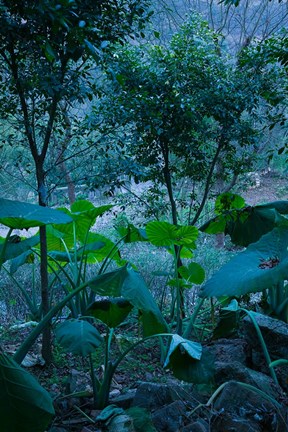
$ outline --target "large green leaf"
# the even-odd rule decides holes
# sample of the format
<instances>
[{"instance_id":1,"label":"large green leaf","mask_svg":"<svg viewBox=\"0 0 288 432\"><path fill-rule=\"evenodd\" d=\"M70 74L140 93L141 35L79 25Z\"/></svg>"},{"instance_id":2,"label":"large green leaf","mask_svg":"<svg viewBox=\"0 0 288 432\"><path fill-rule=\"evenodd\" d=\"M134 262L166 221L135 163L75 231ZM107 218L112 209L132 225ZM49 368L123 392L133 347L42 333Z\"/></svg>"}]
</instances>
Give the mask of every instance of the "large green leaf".
<instances>
[{"instance_id":1,"label":"large green leaf","mask_svg":"<svg viewBox=\"0 0 288 432\"><path fill-rule=\"evenodd\" d=\"M167 331L167 325L151 293L144 280L139 273L131 269L127 269L127 274L122 287L121 295L133 304L139 311L143 325L143 333L144 337L158 333Z\"/></svg>"},{"instance_id":2,"label":"large green leaf","mask_svg":"<svg viewBox=\"0 0 288 432\"><path fill-rule=\"evenodd\" d=\"M96 293L102 296L121 297L121 292L124 281L127 276L127 271L126 266L113 271L102 274L92 279L89 283L90 288Z\"/></svg>"},{"instance_id":3,"label":"large green leaf","mask_svg":"<svg viewBox=\"0 0 288 432\"><path fill-rule=\"evenodd\" d=\"M170 358L173 352L178 349L182 349L182 353L187 352L192 359L195 360L200 360L202 355L202 346L200 343L187 340L177 334L176 334L172 336L168 352L163 366L166 367L170 364Z\"/></svg>"},{"instance_id":4,"label":"large green leaf","mask_svg":"<svg viewBox=\"0 0 288 432\"><path fill-rule=\"evenodd\" d=\"M218 322L213 332L213 336L215 339L219 338L228 337L233 335L237 332L239 324L240 313L237 300L233 299L226 308L221 308L219 315Z\"/></svg>"},{"instance_id":5,"label":"large green leaf","mask_svg":"<svg viewBox=\"0 0 288 432\"><path fill-rule=\"evenodd\" d=\"M130 302L122 298L111 298L109 299L99 300L94 302L87 310L87 314L91 315L100 320L104 323L110 328L115 328L124 321L132 309L133 307Z\"/></svg>"},{"instance_id":6,"label":"large green leaf","mask_svg":"<svg viewBox=\"0 0 288 432\"><path fill-rule=\"evenodd\" d=\"M45 389L37 382L35 378L22 368L12 359L3 353L0 353L0 430L4 432L44 432L54 416L54 411L51 397Z\"/></svg>"},{"instance_id":7,"label":"large green leaf","mask_svg":"<svg viewBox=\"0 0 288 432\"><path fill-rule=\"evenodd\" d=\"M39 236L37 235L29 238L21 239L21 237L17 237L17 240L18 239L16 243L8 241L8 243L6 244L4 256L2 256L4 245L3 240L5 239L1 238L0 243L0 257L2 258L3 262L13 259L21 255L27 251L31 253L31 248L35 246L39 243Z\"/></svg>"},{"instance_id":8,"label":"large green leaf","mask_svg":"<svg viewBox=\"0 0 288 432\"><path fill-rule=\"evenodd\" d=\"M216 199L215 204L215 212L218 216L219 215L227 211L229 211L233 209L238 209L238 210L243 208L246 206L244 198L239 195L228 192L229 193L224 193L219 195Z\"/></svg>"},{"instance_id":9,"label":"large green leaf","mask_svg":"<svg viewBox=\"0 0 288 432\"><path fill-rule=\"evenodd\" d=\"M77 261L81 260L84 257L82 256L86 257L94 254L104 247L105 246L103 242L95 242L95 243L87 245L78 249L76 255ZM52 251L51 253L50 251L48 258L50 257L58 261L59 262L64 262L68 263L70 261L68 253L65 250L64 252L58 251ZM72 250L73 251L69 251L70 257L71 255L74 259L74 251Z\"/></svg>"},{"instance_id":10,"label":"large green leaf","mask_svg":"<svg viewBox=\"0 0 288 432\"><path fill-rule=\"evenodd\" d=\"M91 245L98 243L102 243L103 246L100 248L91 248L91 250L88 254L88 263L97 263L103 261L108 256L115 261L121 266L122 261L118 247L109 239L103 235L92 232L91 231L88 235L86 247L88 252Z\"/></svg>"},{"instance_id":11,"label":"large green leaf","mask_svg":"<svg viewBox=\"0 0 288 432\"><path fill-rule=\"evenodd\" d=\"M281 214L288 214L288 201L281 201L255 206L249 206L238 208L222 209L222 214L219 207L217 211L218 215L203 225L200 229L201 230L211 234L216 234L222 232L231 236L232 242L238 245L246 246L257 241L265 234L269 232L275 227L285 223L286 219ZM236 205L239 202L236 199Z\"/></svg>"},{"instance_id":12,"label":"large green leaf","mask_svg":"<svg viewBox=\"0 0 288 432\"><path fill-rule=\"evenodd\" d=\"M250 245L245 251L234 257L231 261L226 264L205 283L201 295L205 297L236 296L240 296L247 293L263 291L277 285L281 281L288 279L288 254L287 250L288 244L288 227L284 227L275 228L270 232L262 237L258 242Z\"/></svg>"},{"instance_id":13,"label":"large green leaf","mask_svg":"<svg viewBox=\"0 0 288 432\"><path fill-rule=\"evenodd\" d=\"M1 198L0 199L0 223L14 229L28 229L28 228L46 225L54 223L61 224L66 224L72 222L72 219L64 213L60 211L37 205L25 203L17 201L13 201Z\"/></svg>"},{"instance_id":14,"label":"large green leaf","mask_svg":"<svg viewBox=\"0 0 288 432\"><path fill-rule=\"evenodd\" d=\"M132 224L129 223L127 226L120 226L116 228L121 237L124 237L124 242L127 243L138 242L147 241L148 239L145 229L136 227Z\"/></svg>"},{"instance_id":15,"label":"large green leaf","mask_svg":"<svg viewBox=\"0 0 288 432\"><path fill-rule=\"evenodd\" d=\"M138 309L143 323L143 330L144 336L146 336L161 332L165 332L167 330L167 326L163 317L152 295L140 274L132 269L128 269L126 266L105 274L98 276L91 281L89 285L94 292L103 296L122 297L130 302L134 307Z\"/></svg>"},{"instance_id":16,"label":"large green leaf","mask_svg":"<svg viewBox=\"0 0 288 432\"><path fill-rule=\"evenodd\" d=\"M28 250L10 261L10 273L12 274L16 272L22 265L29 263L29 264L34 263L35 257L34 253Z\"/></svg>"},{"instance_id":17,"label":"large green leaf","mask_svg":"<svg viewBox=\"0 0 288 432\"><path fill-rule=\"evenodd\" d=\"M184 226L178 227L167 222L154 221L148 223L146 227L146 233L150 242L156 246L169 246L173 245L184 246L188 247L195 248L195 241L198 236L198 231L196 227L192 226Z\"/></svg>"},{"instance_id":18,"label":"large green leaf","mask_svg":"<svg viewBox=\"0 0 288 432\"><path fill-rule=\"evenodd\" d=\"M263 204L256 207L260 208L271 209L275 209L278 213L286 215L287 213L288 215L288 201L275 201L265 204Z\"/></svg>"},{"instance_id":19,"label":"large green leaf","mask_svg":"<svg viewBox=\"0 0 288 432\"><path fill-rule=\"evenodd\" d=\"M169 367L177 378L184 381L199 384L209 383L213 380L214 374L214 359L206 348L202 348L200 343L185 339L178 335L173 335L172 338L164 365L164 367Z\"/></svg>"},{"instance_id":20,"label":"large green leaf","mask_svg":"<svg viewBox=\"0 0 288 432\"><path fill-rule=\"evenodd\" d=\"M51 225L47 226L46 231L46 236L47 246L48 252L57 251L62 252L66 251L64 244L64 242L68 250L74 247L73 228L72 224L68 225L63 225L63 230L56 229L56 226L62 228L58 225Z\"/></svg>"},{"instance_id":21,"label":"large green leaf","mask_svg":"<svg viewBox=\"0 0 288 432\"><path fill-rule=\"evenodd\" d=\"M193 262L191 262L186 266L182 266L178 268L178 270L181 276L188 282L192 284L202 284L205 279L205 271L201 265L197 263Z\"/></svg>"},{"instance_id":22,"label":"large green leaf","mask_svg":"<svg viewBox=\"0 0 288 432\"><path fill-rule=\"evenodd\" d=\"M70 352L73 354L80 355L84 357L95 352L96 348L102 343L102 338L97 329L92 325L86 321L82 320L74 319L65 321L58 325L55 332L58 343L68 352Z\"/></svg>"},{"instance_id":23,"label":"large green leaf","mask_svg":"<svg viewBox=\"0 0 288 432\"><path fill-rule=\"evenodd\" d=\"M86 200L79 200L74 202L71 206L70 210L66 209L60 209L69 215L73 219L75 227L73 228L73 225L69 226L62 226L54 225L55 229L60 231L65 234L66 241L70 242L74 237L74 230L75 228L76 238L77 240L84 244L86 240L88 233L90 229L95 223L97 217L100 216L107 211L112 207L112 205L108 205L96 207L90 202Z\"/></svg>"}]
</instances>

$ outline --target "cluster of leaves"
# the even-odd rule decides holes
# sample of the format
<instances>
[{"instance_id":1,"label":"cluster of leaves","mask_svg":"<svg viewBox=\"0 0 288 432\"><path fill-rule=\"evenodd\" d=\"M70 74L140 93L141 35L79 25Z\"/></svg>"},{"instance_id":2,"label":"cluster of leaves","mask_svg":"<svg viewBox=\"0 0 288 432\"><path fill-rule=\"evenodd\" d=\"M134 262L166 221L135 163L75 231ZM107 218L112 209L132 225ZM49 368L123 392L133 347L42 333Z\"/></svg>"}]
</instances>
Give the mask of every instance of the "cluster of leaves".
<instances>
[{"instance_id":1,"label":"cluster of leaves","mask_svg":"<svg viewBox=\"0 0 288 432\"><path fill-rule=\"evenodd\" d=\"M111 61L107 61L108 81L106 91L106 96L102 98L95 115L103 115L103 128L109 124L121 131L120 135L106 138L103 142L109 147L112 142L118 141L121 151L125 150L125 159L130 158L133 168L129 173L129 164L124 172L138 180L152 180L157 191L162 184L167 189L172 208L175 200L173 190L180 178L188 178L196 185L204 181L208 188L219 178L225 181L245 170L253 163L258 137L257 123L252 121L257 106L264 93L264 88L275 82L275 75L263 74L263 69L250 68L252 61L235 65L220 51L217 36L199 16L193 14L174 36L167 47L145 44L138 46L120 46ZM124 167L119 163L118 173ZM135 171L135 162L140 168ZM113 164L113 171L118 171Z\"/></svg>"},{"instance_id":2,"label":"cluster of leaves","mask_svg":"<svg viewBox=\"0 0 288 432\"><path fill-rule=\"evenodd\" d=\"M247 206L243 198L233 194L225 194L217 198L215 209L217 216L203 225L201 229L211 234L223 232L230 235L234 244L248 247L220 269L203 287L202 296L222 296L237 297L254 292L268 292L268 301L270 311L283 320L288 322L288 308L287 285L288 275L287 270L288 256L287 252L288 240L288 227L287 220L288 208L287 201L281 201L255 206Z\"/></svg>"}]
</instances>

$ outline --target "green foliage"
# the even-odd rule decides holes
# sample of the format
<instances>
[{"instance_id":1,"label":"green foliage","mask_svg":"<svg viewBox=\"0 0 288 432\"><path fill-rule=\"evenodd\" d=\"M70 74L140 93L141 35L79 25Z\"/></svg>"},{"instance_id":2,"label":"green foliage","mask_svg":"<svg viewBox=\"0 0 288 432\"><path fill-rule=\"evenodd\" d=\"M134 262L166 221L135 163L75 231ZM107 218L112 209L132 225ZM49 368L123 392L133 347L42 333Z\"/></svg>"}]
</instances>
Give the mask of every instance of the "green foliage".
<instances>
[{"instance_id":1,"label":"green foliage","mask_svg":"<svg viewBox=\"0 0 288 432\"><path fill-rule=\"evenodd\" d=\"M269 310L284 321L288 322L288 289L287 285L288 275L288 256L287 252L288 242L288 225L286 216L288 208L288 201L279 201L252 207L245 207L243 201L240 209L227 207L218 212L218 216L206 223L201 229L214 233L220 232L229 233L233 242L241 245L248 246L246 250L242 252L226 264L207 281L203 288L201 295L205 297L242 296L248 293L261 291L267 294Z\"/></svg>"},{"instance_id":2,"label":"green foliage","mask_svg":"<svg viewBox=\"0 0 288 432\"><path fill-rule=\"evenodd\" d=\"M263 234L270 232L273 228L284 223L286 219L281 216L287 214L288 206L288 202L284 201L272 202L268 204L252 206L246 205L244 200L237 195L231 194L222 194L217 198L215 206L215 212L217 216L205 223L200 229L210 234L215 234L223 232L230 235L232 242L238 245L246 246L259 240Z\"/></svg>"},{"instance_id":3,"label":"green foliage","mask_svg":"<svg viewBox=\"0 0 288 432\"><path fill-rule=\"evenodd\" d=\"M214 359L205 348L202 348L201 344L184 339L178 335L173 335L169 348L165 362L164 367L169 367L177 378L188 382L192 382L196 384L211 383L214 375Z\"/></svg>"},{"instance_id":4,"label":"green foliage","mask_svg":"<svg viewBox=\"0 0 288 432\"><path fill-rule=\"evenodd\" d=\"M114 328L121 324L131 311L133 306L126 300L122 298L110 298L112 299L107 299L95 301L87 310L87 314L90 315L106 324L110 328Z\"/></svg>"},{"instance_id":5,"label":"green foliage","mask_svg":"<svg viewBox=\"0 0 288 432\"><path fill-rule=\"evenodd\" d=\"M195 242L198 236L198 231L196 227L192 226L187 226L177 227L167 222L159 221L149 222L146 226L146 233L149 241L156 246L169 246L174 245L181 246L185 246L193 249L196 248Z\"/></svg>"},{"instance_id":6,"label":"green foliage","mask_svg":"<svg viewBox=\"0 0 288 432\"><path fill-rule=\"evenodd\" d=\"M167 326L163 317L148 288L139 273L125 266L112 272L101 275L89 282L89 285L94 292L103 296L122 297L138 309L143 325L143 332L144 336L149 336L156 333L160 333L167 330Z\"/></svg>"},{"instance_id":7,"label":"green foliage","mask_svg":"<svg viewBox=\"0 0 288 432\"><path fill-rule=\"evenodd\" d=\"M27 228L42 226L54 223L61 224L66 224L73 221L70 217L62 212L56 210L45 208L31 204L15 201L0 198L0 223L9 227L13 229L29 229Z\"/></svg>"},{"instance_id":8,"label":"green foliage","mask_svg":"<svg viewBox=\"0 0 288 432\"><path fill-rule=\"evenodd\" d=\"M217 339L218 338L229 337L233 336L237 332L239 324L240 318L240 313L237 300L233 299L227 307L222 307L219 313L219 318L216 326L213 332L213 338Z\"/></svg>"},{"instance_id":9,"label":"green foliage","mask_svg":"<svg viewBox=\"0 0 288 432\"><path fill-rule=\"evenodd\" d=\"M6 261L12 260L14 267L15 265L15 270L21 265L28 261L31 254L31 248L39 244L39 236L38 235L28 238L22 238L18 236L13 240L13 236L10 236L6 244L4 238L0 238L0 255L3 263ZM14 244L14 240L16 241Z\"/></svg>"},{"instance_id":10,"label":"green foliage","mask_svg":"<svg viewBox=\"0 0 288 432\"><path fill-rule=\"evenodd\" d=\"M68 320L58 325L55 332L56 337L59 344L67 351L72 353L76 355L86 356L93 353L96 349L103 341L101 336L97 329L88 322L83 320Z\"/></svg>"},{"instance_id":11,"label":"green foliage","mask_svg":"<svg viewBox=\"0 0 288 432\"><path fill-rule=\"evenodd\" d=\"M1 428L7 432L44 432L54 416L54 412L52 400L49 394L38 383L35 378L22 368L14 361L5 354L0 353L0 402Z\"/></svg>"},{"instance_id":12,"label":"green foliage","mask_svg":"<svg viewBox=\"0 0 288 432\"><path fill-rule=\"evenodd\" d=\"M193 262L191 262L186 266L182 266L178 268L178 272L182 277L184 279L190 284L194 284L199 285L203 283L205 279L205 271L202 266L197 263Z\"/></svg>"},{"instance_id":13,"label":"green foliage","mask_svg":"<svg viewBox=\"0 0 288 432\"><path fill-rule=\"evenodd\" d=\"M151 188L152 200L146 203L149 213L157 216L160 205L159 193L164 186L169 199L171 219L177 225L177 207L188 208L191 198L188 193L178 204L175 192L180 179L187 179L194 194L191 221L196 222L203 208L207 195L202 185L212 186L217 180L230 181L232 174L236 175L247 169L253 158L251 150L257 147L257 129L251 120L256 116L255 108L260 101L263 85L267 87L271 76L267 73L265 83L260 70L254 71L252 84L250 66L235 67L220 49L217 37L199 16L193 14L172 38L170 44L165 47L155 45L121 46L107 67L108 77L111 81L112 90L106 89L107 96L102 99L99 109L105 123L119 128L119 148L118 169L113 165L113 173L124 172L137 180L152 180L153 184ZM107 141L107 152L112 144L109 137ZM103 173L106 183L109 178ZM103 165L107 173L107 164Z\"/></svg>"},{"instance_id":14,"label":"green foliage","mask_svg":"<svg viewBox=\"0 0 288 432\"><path fill-rule=\"evenodd\" d=\"M229 262L222 267L205 285L203 289L202 295L207 296L214 296L218 297L226 295L231 296L240 296L252 292L259 292L277 285L279 282L288 278L288 255L287 251L288 243L288 232L287 227L274 228L270 233L263 235L259 241L248 246L247 249L236 256Z\"/></svg>"}]
</instances>

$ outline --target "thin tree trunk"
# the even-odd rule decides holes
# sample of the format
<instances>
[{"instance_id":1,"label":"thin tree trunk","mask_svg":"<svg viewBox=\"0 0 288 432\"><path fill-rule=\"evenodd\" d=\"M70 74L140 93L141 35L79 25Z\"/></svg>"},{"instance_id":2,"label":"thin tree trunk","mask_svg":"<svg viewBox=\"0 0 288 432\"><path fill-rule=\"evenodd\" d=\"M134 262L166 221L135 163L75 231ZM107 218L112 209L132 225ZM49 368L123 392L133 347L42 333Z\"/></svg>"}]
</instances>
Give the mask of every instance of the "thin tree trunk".
<instances>
[{"instance_id":1,"label":"thin tree trunk","mask_svg":"<svg viewBox=\"0 0 288 432\"><path fill-rule=\"evenodd\" d=\"M47 249L46 226L40 226L40 252L41 256L40 265L41 294L42 317L44 316L50 311L49 292L48 269ZM50 322L44 329L42 335L42 356L45 361L45 363L49 365L52 361L51 331ZM40 206L46 206L47 202L47 193L45 183L45 175L43 167L43 164L40 163L37 167L38 200Z\"/></svg>"},{"instance_id":2,"label":"thin tree trunk","mask_svg":"<svg viewBox=\"0 0 288 432\"><path fill-rule=\"evenodd\" d=\"M172 181L169 163L169 151L167 143L162 143L161 145L164 161L164 165L163 172L166 186L170 203L172 216L172 221L174 225L178 225L177 209L174 197L173 190ZM177 287L177 297L176 302L177 308L176 312L177 316L177 333L181 335L182 333L182 322L185 315L185 304L184 291L182 287ZM183 265L180 256L180 252L181 250L179 246L175 245L174 247L174 251L177 262L177 269ZM177 278L181 279L181 276L178 271ZM172 312L174 315L174 307Z\"/></svg>"}]
</instances>

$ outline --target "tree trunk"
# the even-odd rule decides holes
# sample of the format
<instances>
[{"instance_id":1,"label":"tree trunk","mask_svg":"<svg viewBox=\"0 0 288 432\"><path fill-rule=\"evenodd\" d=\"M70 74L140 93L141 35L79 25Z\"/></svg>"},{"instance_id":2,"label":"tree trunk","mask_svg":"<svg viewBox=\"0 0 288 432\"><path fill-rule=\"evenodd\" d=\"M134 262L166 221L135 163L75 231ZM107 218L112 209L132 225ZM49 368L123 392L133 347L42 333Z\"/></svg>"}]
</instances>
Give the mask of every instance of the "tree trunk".
<instances>
[{"instance_id":1,"label":"tree trunk","mask_svg":"<svg viewBox=\"0 0 288 432\"><path fill-rule=\"evenodd\" d=\"M174 197L173 190L171 174L169 164L169 151L167 143L163 143L161 146L164 160L164 165L163 172L166 186L170 203L172 216L172 220L173 224L177 226L178 222L177 209ZM176 310L177 330L176 330L178 334L182 335L182 322L185 317L185 304L184 291L182 287L177 287ZM181 248L175 244L174 251L176 259L176 263L177 269L183 265L180 255ZM177 279L182 279L181 275L177 271ZM171 312L174 316L174 307Z\"/></svg>"},{"instance_id":2,"label":"tree trunk","mask_svg":"<svg viewBox=\"0 0 288 432\"><path fill-rule=\"evenodd\" d=\"M48 267L47 252L46 226L40 226L40 251L41 255L40 268L41 290L41 296L42 316L45 316L50 311L49 296ZM43 165L43 163L38 162L36 167L38 190L38 201L40 206L46 206L47 202L47 193L44 179L45 175ZM50 323L43 329L42 340L42 356L48 366L52 361L51 330L51 326Z\"/></svg>"}]
</instances>

